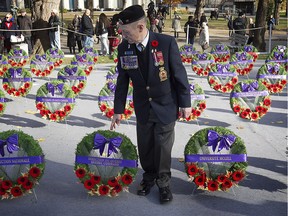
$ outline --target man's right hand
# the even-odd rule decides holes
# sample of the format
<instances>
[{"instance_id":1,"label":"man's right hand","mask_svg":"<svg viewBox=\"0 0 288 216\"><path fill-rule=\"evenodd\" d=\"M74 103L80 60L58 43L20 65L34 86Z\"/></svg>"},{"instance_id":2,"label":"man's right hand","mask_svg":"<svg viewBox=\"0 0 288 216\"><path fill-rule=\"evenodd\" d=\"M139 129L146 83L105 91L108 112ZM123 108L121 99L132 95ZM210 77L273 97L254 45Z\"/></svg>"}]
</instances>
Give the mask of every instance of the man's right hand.
<instances>
[{"instance_id":1,"label":"man's right hand","mask_svg":"<svg viewBox=\"0 0 288 216\"><path fill-rule=\"evenodd\" d=\"M112 130L116 128L116 123L119 127L121 119L121 114L114 114L112 120L110 128L110 130Z\"/></svg>"}]
</instances>

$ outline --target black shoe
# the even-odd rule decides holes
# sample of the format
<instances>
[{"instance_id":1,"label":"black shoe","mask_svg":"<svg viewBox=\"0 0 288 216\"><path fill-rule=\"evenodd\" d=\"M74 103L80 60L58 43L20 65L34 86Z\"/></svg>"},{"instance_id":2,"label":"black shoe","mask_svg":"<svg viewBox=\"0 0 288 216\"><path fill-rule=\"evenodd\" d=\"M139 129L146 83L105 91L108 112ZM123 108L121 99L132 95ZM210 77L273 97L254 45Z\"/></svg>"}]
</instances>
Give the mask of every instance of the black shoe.
<instances>
[{"instance_id":1,"label":"black shoe","mask_svg":"<svg viewBox=\"0 0 288 216\"><path fill-rule=\"evenodd\" d=\"M159 188L160 200L160 202L161 204L166 203L172 201L173 197L171 192L169 188L170 187L162 187L164 188Z\"/></svg>"},{"instance_id":2,"label":"black shoe","mask_svg":"<svg viewBox=\"0 0 288 216\"><path fill-rule=\"evenodd\" d=\"M137 192L137 194L141 196L145 196L149 194L150 192L150 190L154 185L156 183L152 182L148 182L142 181L140 184L140 188Z\"/></svg>"}]
</instances>

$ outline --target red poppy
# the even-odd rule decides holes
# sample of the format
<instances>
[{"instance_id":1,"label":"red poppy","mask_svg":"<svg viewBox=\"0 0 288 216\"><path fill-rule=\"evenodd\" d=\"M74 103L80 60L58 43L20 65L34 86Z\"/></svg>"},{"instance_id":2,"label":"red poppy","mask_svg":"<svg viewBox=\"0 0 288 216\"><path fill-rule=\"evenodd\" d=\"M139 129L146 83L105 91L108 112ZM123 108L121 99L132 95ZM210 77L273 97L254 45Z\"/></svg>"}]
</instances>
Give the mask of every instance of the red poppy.
<instances>
[{"instance_id":1,"label":"red poppy","mask_svg":"<svg viewBox=\"0 0 288 216\"><path fill-rule=\"evenodd\" d=\"M237 181L241 181L245 176L243 172L241 171L235 171L232 175L233 180L239 182Z\"/></svg>"},{"instance_id":2,"label":"red poppy","mask_svg":"<svg viewBox=\"0 0 288 216\"><path fill-rule=\"evenodd\" d=\"M4 106L1 102L0 105L0 111L2 111Z\"/></svg>"},{"instance_id":3,"label":"red poppy","mask_svg":"<svg viewBox=\"0 0 288 216\"><path fill-rule=\"evenodd\" d=\"M31 177L36 178L40 176L41 174L41 170L37 167L32 167L29 171L30 176L33 176Z\"/></svg>"},{"instance_id":4,"label":"red poppy","mask_svg":"<svg viewBox=\"0 0 288 216\"><path fill-rule=\"evenodd\" d=\"M114 112L115 111L111 110L110 111L106 113L106 115L108 118L112 118L113 114L114 116Z\"/></svg>"},{"instance_id":5,"label":"red poppy","mask_svg":"<svg viewBox=\"0 0 288 216\"><path fill-rule=\"evenodd\" d=\"M84 187L88 190L90 190L94 188L95 184L92 180L88 179L90 180L86 180L84 183Z\"/></svg>"},{"instance_id":6,"label":"red poppy","mask_svg":"<svg viewBox=\"0 0 288 216\"><path fill-rule=\"evenodd\" d=\"M271 100L268 98L266 98L263 102L264 105L266 106L270 106L271 104Z\"/></svg>"},{"instance_id":7,"label":"red poppy","mask_svg":"<svg viewBox=\"0 0 288 216\"><path fill-rule=\"evenodd\" d=\"M151 43L151 44L153 47L157 47L159 44L160 43L156 40L153 40Z\"/></svg>"},{"instance_id":8,"label":"red poppy","mask_svg":"<svg viewBox=\"0 0 288 216\"><path fill-rule=\"evenodd\" d=\"M222 189L225 190L226 190L232 187L232 183L228 178L224 181L223 181L222 185Z\"/></svg>"},{"instance_id":9,"label":"red poppy","mask_svg":"<svg viewBox=\"0 0 288 216\"><path fill-rule=\"evenodd\" d=\"M24 176L22 176L17 179L17 183L22 185L26 183L28 181L28 177Z\"/></svg>"},{"instance_id":10,"label":"red poppy","mask_svg":"<svg viewBox=\"0 0 288 216\"><path fill-rule=\"evenodd\" d=\"M247 118L249 114L248 112L244 111L239 115L243 118Z\"/></svg>"},{"instance_id":11,"label":"red poppy","mask_svg":"<svg viewBox=\"0 0 288 216\"><path fill-rule=\"evenodd\" d=\"M224 175L220 175L217 177L217 181L219 182L223 182L228 178Z\"/></svg>"},{"instance_id":12,"label":"red poppy","mask_svg":"<svg viewBox=\"0 0 288 216\"><path fill-rule=\"evenodd\" d=\"M17 91L17 93L16 91L14 95L17 97L21 96L20 95L20 92Z\"/></svg>"},{"instance_id":13,"label":"red poppy","mask_svg":"<svg viewBox=\"0 0 288 216\"><path fill-rule=\"evenodd\" d=\"M86 170L83 168L78 168L75 173L78 178L83 178L86 174Z\"/></svg>"},{"instance_id":14,"label":"red poppy","mask_svg":"<svg viewBox=\"0 0 288 216\"><path fill-rule=\"evenodd\" d=\"M101 178L102 177L93 175L92 177L91 175L91 181L95 184L99 184L101 180Z\"/></svg>"},{"instance_id":15,"label":"red poppy","mask_svg":"<svg viewBox=\"0 0 288 216\"><path fill-rule=\"evenodd\" d=\"M115 187L118 183L118 181L114 178L112 178L108 180L108 185L112 187Z\"/></svg>"},{"instance_id":16,"label":"red poppy","mask_svg":"<svg viewBox=\"0 0 288 216\"><path fill-rule=\"evenodd\" d=\"M99 194L101 195L105 195L109 193L109 187L105 185L101 185L99 188Z\"/></svg>"},{"instance_id":17,"label":"red poppy","mask_svg":"<svg viewBox=\"0 0 288 216\"><path fill-rule=\"evenodd\" d=\"M215 82L215 80L211 78L210 81L209 79L210 84L214 84Z\"/></svg>"},{"instance_id":18,"label":"red poppy","mask_svg":"<svg viewBox=\"0 0 288 216\"><path fill-rule=\"evenodd\" d=\"M6 194L6 190L0 187L0 194L1 196Z\"/></svg>"},{"instance_id":19,"label":"red poppy","mask_svg":"<svg viewBox=\"0 0 288 216\"><path fill-rule=\"evenodd\" d=\"M100 109L103 113L107 108L108 107L104 104L103 103L100 107Z\"/></svg>"},{"instance_id":20,"label":"red poppy","mask_svg":"<svg viewBox=\"0 0 288 216\"><path fill-rule=\"evenodd\" d=\"M1 187L5 190L7 190L11 188L12 186L12 182L9 180L5 180L1 182Z\"/></svg>"},{"instance_id":21,"label":"red poppy","mask_svg":"<svg viewBox=\"0 0 288 216\"><path fill-rule=\"evenodd\" d=\"M198 118L201 114L202 113L198 110L196 110L195 114Z\"/></svg>"},{"instance_id":22,"label":"red poppy","mask_svg":"<svg viewBox=\"0 0 288 216\"><path fill-rule=\"evenodd\" d=\"M133 179L131 175L130 174L127 174L123 175L121 179L124 184L127 185L131 184L133 181Z\"/></svg>"},{"instance_id":23,"label":"red poppy","mask_svg":"<svg viewBox=\"0 0 288 216\"><path fill-rule=\"evenodd\" d=\"M259 116L258 113L254 112L251 114L251 119L254 120L258 119Z\"/></svg>"},{"instance_id":24,"label":"red poppy","mask_svg":"<svg viewBox=\"0 0 288 216\"><path fill-rule=\"evenodd\" d=\"M287 81L285 80L281 80L281 84L284 85L288 84L287 83Z\"/></svg>"},{"instance_id":25,"label":"red poppy","mask_svg":"<svg viewBox=\"0 0 288 216\"><path fill-rule=\"evenodd\" d=\"M217 181L213 181L211 179L208 183L208 190L213 191L214 191L218 190L219 184Z\"/></svg>"},{"instance_id":26,"label":"red poppy","mask_svg":"<svg viewBox=\"0 0 288 216\"><path fill-rule=\"evenodd\" d=\"M199 186L204 186L206 180L204 175L200 175L202 176L197 176L194 180L195 184Z\"/></svg>"},{"instance_id":27,"label":"red poppy","mask_svg":"<svg viewBox=\"0 0 288 216\"><path fill-rule=\"evenodd\" d=\"M64 111L60 111L59 114L59 115L61 118L65 117L66 113Z\"/></svg>"},{"instance_id":28,"label":"red poppy","mask_svg":"<svg viewBox=\"0 0 288 216\"><path fill-rule=\"evenodd\" d=\"M132 100L129 105L130 105L131 108L134 108L134 104Z\"/></svg>"},{"instance_id":29,"label":"red poppy","mask_svg":"<svg viewBox=\"0 0 288 216\"><path fill-rule=\"evenodd\" d=\"M52 121L56 121L57 119L57 115L56 114L52 114L51 113L50 118Z\"/></svg>"},{"instance_id":30,"label":"red poppy","mask_svg":"<svg viewBox=\"0 0 288 216\"><path fill-rule=\"evenodd\" d=\"M196 175L198 173L198 169L196 165L194 164L190 165L189 165L187 169L187 173L192 176Z\"/></svg>"},{"instance_id":31,"label":"red poppy","mask_svg":"<svg viewBox=\"0 0 288 216\"><path fill-rule=\"evenodd\" d=\"M205 103L201 103L198 105L201 107L199 108L203 110L206 109L206 104Z\"/></svg>"},{"instance_id":32,"label":"red poppy","mask_svg":"<svg viewBox=\"0 0 288 216\"><path fill-rule=\"evenodd\" d=\"M118 193L122 191L122 186L120 184L116 184L113 189L113 191L116 191L114 192Z\"/></svg>"},{"instance_id":33,"label":"red poppy","mask_svg":"<svg viewBox=\"0 0 288 216\"><path fill-rule=\"evenodd\" d=\"M262 112L262 107L260 106L256 106L255 109L256 112Z\"/></svg>"},{"instance_id":34,"label":"red poppy","mask_svg":"<svg viewBox=\"0 0 288 216\"><path fill-rule=\"evenodd\" d=\"M84 87L84 83L82 82L81 82L78 84L78 88L82 89Z\"/></svg>"},{"instance_id":35,"label":"red poppy","mask_svg":"<svg viewBox=\"0 0 288 216\"><path fill-rule=\"evenodd\" d=\"M32 184L34 183L28 180L26 183L22 184L22 187L27 190L28 190L32 189L34 184Z\"/></svg>"},{"instance_id":36,"label":"red poppy","mask_svg":"<svg viewBox=\"0 0 288 216\"><path fill-rule=\"evenodd\" d=\"M22 191L20 187L18 186L16 186L11 189L11 193L14 197L18 197L22 195Z\"/></svg>"}]
</instances>

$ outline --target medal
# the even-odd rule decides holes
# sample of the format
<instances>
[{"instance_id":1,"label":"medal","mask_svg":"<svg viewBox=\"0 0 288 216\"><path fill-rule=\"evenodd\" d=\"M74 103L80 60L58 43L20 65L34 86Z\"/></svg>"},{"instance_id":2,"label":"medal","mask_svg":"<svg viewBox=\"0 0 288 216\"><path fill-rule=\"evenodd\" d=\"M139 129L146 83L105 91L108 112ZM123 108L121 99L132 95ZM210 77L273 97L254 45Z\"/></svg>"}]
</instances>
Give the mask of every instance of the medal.
<instances>
[{"instance_id":1,"label":"medal","mask_svg":"<svg viewBox=\"0 0 288 216\"><path fill-rule=\"evenodd\" d=\"M167 80L167 72L164 67L160 67L159 70L159 75L160 81L164 81Z\"/></svg>"},{"instance_id":2,"label":"medal","mask_svg":"<svg viewBox=\"0 0 288 216\"><path fill-rule=\"evenodd\" d=\"M161 66L165 65L164 64L164 60L162 51L157 51L159 52L154 52L153 55L154 60L154 64L156 67L160 65Z\"/></svg>"}]
</instances>

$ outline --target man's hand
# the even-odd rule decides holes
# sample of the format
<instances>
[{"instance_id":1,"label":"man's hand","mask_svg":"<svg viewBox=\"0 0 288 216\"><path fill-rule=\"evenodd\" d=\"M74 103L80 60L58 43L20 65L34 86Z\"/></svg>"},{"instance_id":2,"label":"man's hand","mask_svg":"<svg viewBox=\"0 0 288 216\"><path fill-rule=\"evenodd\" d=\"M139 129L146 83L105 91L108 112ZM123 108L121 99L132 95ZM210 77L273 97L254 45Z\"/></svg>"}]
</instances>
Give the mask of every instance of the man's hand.
<instances>
[{"instance_id":1,"label":"man's hand","mask_svg":"<svg viewBox=\"0 0 288 216\"><path fill-rule=\"evenodd\" d=\"M110 128L110 130L112 130L116 128L116 123L119 127L121 119L121 114L114 114L112 120Z\"/></svg>"},{"instance_id":2,"label":"man's hand","mask_svg":"<svg viewBox=\"0 0 288 216\"><path fill-rule=\"evenodd\" d=\"M191 107L186 107L188 108L180 108L180 118L188 118L191 114Z\"/></svg>"}]
</instances>

